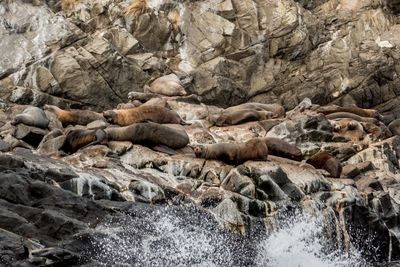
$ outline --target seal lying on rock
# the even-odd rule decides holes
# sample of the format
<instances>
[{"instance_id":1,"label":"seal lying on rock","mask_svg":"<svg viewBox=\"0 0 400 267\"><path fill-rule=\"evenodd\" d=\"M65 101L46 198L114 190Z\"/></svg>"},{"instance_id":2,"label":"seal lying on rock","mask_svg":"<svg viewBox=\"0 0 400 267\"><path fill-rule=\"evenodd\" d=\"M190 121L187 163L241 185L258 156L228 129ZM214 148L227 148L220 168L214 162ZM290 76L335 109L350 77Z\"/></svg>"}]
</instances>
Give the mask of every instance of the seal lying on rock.
<instances>
[{"instance_id":1,"label":"seal lying on rock","mask_svg":"<svg viewBox=\"0 0 400 267\"><path fill-rule=\"evenodd\" d=\"M332 113L325 116L327 119L332 120L345 118L349 118L355 120L359 122L367 122L375 124L378 124L379 121L377 119L368 117L362 117L353 113L345 112L335 112L337 113Z\"/></svg>"},{"instance_id":2,"label":"seal lying on rock","mask_svg":"<svg viewBox=\"0 0 400 267\"><path fill-rule=\"evenodd\" d=\"M21 123L22 123L29 126L37 127L45 129L47 128L49 124L49 120L43 110L37 107L28 107L20 114L16 115L11 124L14 125Z\"/></svg>"},{"instance_id":3,"label":"seal lying on rock","mask_svg":"<svg viewBox=\"0 0 400 267\"><path fill-rule=\"evenodd\" d=\"M336 106L338 107L322 107L319 109L317 111L326 115L341 112L352 113L362 117L366 117L375 118L381 120L382 116L377 110L371 109L366 109L355 107L342 107Z\"/></svg>"},{"instance_id":4,"label":"seal lying on rock","mask_svg":"<svg viewBox=\"0 0 400 267\"><path fill-rule=\"evenodd\" d=\"M303 159L303 155L300 149L293 145L285 141L278 138L268 137L264 138L261 139L264 141L268 148L269 152L270 155L274 155L280 157L291 159L298 161L304 160Z\"/></svg>"},{"instance_id":5,"label":"seal lying on rock","mask_svg":"<svg viewBox=\"0 0 400 267\"><path fill-rule=\"evenodd\" d=\"M80 149L93 145L98 144L104 144L107 140L107 135L105 131L101 129L90 130L82 129L75 129L68 131L66 135L67 135L61 150L67 153L74 153Z\"/></svg>"},{"instance_id":6,"label":"seal lying on rock","mask_svg":"<svg viewBox=\"0 0 400 267\"><path fill-rule=\"evenodd\" d=\"M163 107L157 106L142 106L137 107L128 109L116 110L111 110L103 112L103 115L109 123L115 124L121 126L127 126L136 123L151 121L156 123L165 124L186 124L175 111Z\"/></svg>"},{"instance_id":7,"label":"seal lying on rock","mask_svg":"<svg viewBox=\"0 0 400 267\"><path fill-rule=\"evenodd\" d=\"M123 127L110 127L105 130L108 136L108 141L130 141L135 144L150 145L150 146L159 145L164 145L170 148L175 149L179 149L185 147L189 142L189 138L185 130L180 126L183 129L177 129L176 127L172 127L165 125L150 122L148 123L139 123L133 124L129 126Z\"/></svg>"},{"instance_id":8,"label":"seal lying on rock","mask_svg":"<svg viewBox=\"0 0 400 267\"><path fill-rule=\"evenodd\" d=\"M219 160L223 161L229 164L240 164L246 161L251 160L267 160L268 154L268 148L263 139L257 138L253 138L246 142L242 143L221 143L205 145L200 145L194 146L194 152L196 157L199 158Z\"/></svg>"},{"instance_id":9,"label":"seal lying on rock","mask_svg":"<svg viewBox=\"0 0 400 267\"><path fill-rule=\"evenodd\" d=\"M400 119L395 119L397 120L392 121L388 126L389 129L393 135L400 135Z\"/></svg>"},{"instance_id":10,"label":"seal lying on rock","mask_svg":"<svg viewBox=\"0 0 400 267\"><path fill-rule=\"evenodd\" d=\"M224 126L235 125L244 123L252 121L257 121L270 119L274 117L274 113L268 111L246 110L236 110L238 111L227 112L223 112L216 120L215 125L218 126Z\"/></svg>"},{"instance_id":11,"label":"seal lying on rock","mask_svg":"<svg viewBox=\"0 0 400 267\"><path fill-rule=\"evenodd\" d=\"M64 110L56 106L50 105L46 105L45 104L44 109L49 111L55 114L60 122L62 123L63 127L65 127L69 125L86 125L91 122L98 120L100 120L105 121L104 117L99 113L93 111L85 110L78 110L74 109L70 110Z\"/></svg>"},{"instance_id":12,"label":"seal lying on rock","mask_svg":"<svg viewBox=\"0 0 400 267\"><path fill-rule=\"evenodd\" d=\"M339 160L335 157L327 152L323 151L316 154L305 162L313 166L318 169L323 169L327 171L331 176L331 177L338 178L340 177L342 170L342 166Z\"/></svg>"},{"instance_id":13,"label":"seal lying on rock","mask_svg":"<svg viewBox=\"0 0 400 267\"><path fill-rule=\"evenodd\" d=\"M211 118L216 126L221 126L234 125L252 121L266 120L267 119L280 117L285 115L285 111L282 105L276 104L247 103L228 108L223 110L219 117L215 119Z\"/></svg>"},{"instance_id":14,"label":"seal lying on rock","mask_svg":"<svg viewBox=\"0 0 400 267\"><path fill-rule=\"evenodd\" d=\"M181 84L179 78L174 74L170 74L158 78L153 81L150 85L145 85L144 90L144 92L154 93L163 95L168 96L182 96L187 94L185 90Z\"/></svg>"},{"instance_id":15,"label":"seal lying on rock","mask_svg":"<svg viewBox=\"0 0 400 267\"><path fill-rule=\"evenodd\" d=\"M365 135L364 129L361 123L357 121L350 118L343 118L345 119L334 120L336 121L331 121L331 123L333 127L335 132L339 133L339 135L343 136L348 139L354 142L355 142L359 141L363 139Z\"/></svg>"}]
</instances>

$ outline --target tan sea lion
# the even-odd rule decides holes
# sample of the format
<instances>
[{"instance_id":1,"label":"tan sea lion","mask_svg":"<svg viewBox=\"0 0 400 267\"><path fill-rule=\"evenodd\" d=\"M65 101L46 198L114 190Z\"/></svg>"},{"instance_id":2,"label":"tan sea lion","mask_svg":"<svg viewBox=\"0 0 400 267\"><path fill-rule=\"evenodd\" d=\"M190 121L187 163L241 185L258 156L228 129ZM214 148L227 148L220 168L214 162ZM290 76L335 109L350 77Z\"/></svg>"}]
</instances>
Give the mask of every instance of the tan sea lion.
<instances>
[{"instance_id":1,"label":"tan sea lion","mask_svg":"<svg viewBox=\"0 0 400 267\"><path fill-rule=\"evenodd\" d=\"M331 177L338 178L340 177L342 170L342 166L339 160L335 157L327 152L323 151L316 154L305 162L313 166L317 169L323 169L327 171L331 176Z\"/></svg>"},{"instance_id":2,"label":"tan sea lion","mask_svg":"<svg viewBox=\"0 0 400 267\"><path fill-rule=\"evenodd\" d=\"M268 148L270 156L271 155L273 155L298 161L304 160L303 159L303 155L300 149L293 145L285 141L278 138L268 137L264 138L261 139L264 141Z\"/></svg>"},{"instance_id":3,"label":"tan sea lion","mask_svg":"<svg viewBox=\"0 0 400 267\"><path fill-rule=\"evenodd\" d=\"M17 124L22 123L29 126L37 127L45 129L47 128L49 124L49 120L43 110L37 107L28 107L20 114L16 115L14 119L11 122L12 126Z\"/></svg>"},{"instance_id":4,"label":"tan sea lion","mask_svg":"<svg viewBox=\"0 0 400 267\"><path fill-rule=\"evenodd\" d=\"M379 121L377 119L373 118L366 117L362 117L353 113L345 112L335 112L337 113L332 113L324 116L328 119L331 120L339 119L348 118L355 120L359 122L367 122L375 124L378 124Z\"/></svg>"},{"instance_id":5,"label":"tan sea lion","mask_svg":"<svg viewBox=\"0 0 400 267\"><path fill-rule=\"evenodd\" d=\"M117 108L118 110L123 109L128 109L140 106L142 103L138 101L135 100L135 101L127 103L121 103L117 105Z\"/></svg>"},{"instance_id":6,"label":"tan sea lion","mask_svg":"<svg viewBox=\"0 0 400 267\"><path fill-rule=\"evenodd\" d=\"M67 153L74 153L80 149L93 145L98 144L105 144L107 141L107 134L104 130L100 129L91 130L81 129L74 129L67 131L65 140L61 150Z\"/></svg>"},{"instance_id":7,"label":"tan sea lion","mask_svg":"<svg viewBox=\"0 0 400 267\"><path fill-rule=\"evenodd\" d=\"M397 119L395 120L390 123L389 123L388 127L392 134L395 135L400 135L400 119Z\"/></svg>"},{"instance_id":8,"label":"tan sea lion","mask_svg":"<svg viewBox=\"0 0 400 267\"><path fill-rule=\"evenodd\" d=\"M87 110L78 110L74 109L70 110L64 110L56 106L52 105L45 105L43 110L47 110L55 114L62 124L64 128L65 127L69 125L86 125L93 121L100 120L105 121L105 118L99 113L93 111Z\"/></svg>"},{"instance_id":9,"label":"tan sea lion","mask_svg":"<svg viewBox=\"0 0 400 267\"><path fill-rule=\"evenodd\" d=\"M157 106L142 106L137 107L128 109L118 110L111 110L103 112L103 115L109 123L115 124L121 126L127 126L136 123L151 121L156 123L165 124L186 124L175 111L163 107Z\"/></svg>"},{"instance_id":10,"label":"tan sea lion","mask_svg":"<svg viewBox=\"0 0 400 267\"><path fill-rule=\"evenodd\" d=\"M185 147L189 142L189 138L186 132L182 126L177 127L173 127L156 123L148 122L150 123L136 123L129 126L123 127L110 127L105 130L108 136L108 141L130 141L135 144L140 144L153 146L156 145L164 145L170 148L175 149L179 149Z\"/></svg>"},{"instance_id":11,"label":"tan sea lion","mask_svg":"<svg viewBox=\"0 0 400 267\"><path fill-rule=\"evenodd\" d=\"M366 132L371 135L373 140L377 140L383 137L384 135L384 130L381 126L386 127L385 125L379 126L376 125L368 122L361 122L361 124Z\"/></svg>"},{"instance_id":12,"label":"tan sea lion","mask_svg":"<svg viewBox=\"0 0 400 267\"><path fill-rule=\"evenodd\" d=\"M200 158L218 160L231 164L240 164L246 161L251 160L267 160L268 154L268 148L263 139L257 138L253 138L246 142L242 143L221 143L204 145L200 145L194 146L194 152L196 157Z\"/></svg>"},{"instance_id":13,"label":"tan sea lion","mask_svg":"<svg viewBox=\"0 0 400 267\"><path fill-rule=\"evenodd\" d=\"M376 110L372 109L366 109L355 107L342 107L336 106L338 107L322 107L316 111L324 114L325 115L341 112L352 113L362 117L368 117L372 118L381 119L382 115Z\"/></svg>"},{"instance_id":14,"label":"tan sea lion","mask_svg":"<svg viewBox=\"0 0 400 267\"><path fill-rule=\"evenodd\" d=\"M144 90L145 93L154 93L166 96L182 96L187 95L187 94L180 81L178 77L174 74L170 74L158 78L153 81L150 85L145 85Z\"/></svg>"},{"instance_id":15,"label":"tan sea lion","mask_svg":"<svg viewBox=\"0 0 400 267\"><path fill-rule=\"evenodd\" d=\"M362 140L365 136L365 132L363 127L361 123L357 121L350 118L344 118L339 120L331 121L331 123L335 132L336 132L340 135L354 142L356 142Z\"/></svg>"},{"instance_id":16,"label":"tan sea lion","mask_svg":"<svg viewBox=\"0 0 400 267\"><path fill-rule=\"evenodd\" d=\"M152 93L145 93L133 91L128 93L128 99L132 101L136 100L141 102L143 103L148 101L153 98L159 98L160 96L160 95Z\"/></svg>"}]
</instances>

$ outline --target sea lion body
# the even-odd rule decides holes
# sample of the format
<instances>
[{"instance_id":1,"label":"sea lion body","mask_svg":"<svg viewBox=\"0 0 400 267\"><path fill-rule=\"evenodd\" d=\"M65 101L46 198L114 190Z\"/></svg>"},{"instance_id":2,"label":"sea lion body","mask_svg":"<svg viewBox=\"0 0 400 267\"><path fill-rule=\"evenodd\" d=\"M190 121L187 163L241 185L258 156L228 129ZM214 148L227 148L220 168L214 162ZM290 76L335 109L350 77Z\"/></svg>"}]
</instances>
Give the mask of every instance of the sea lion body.
<instances>
[{"instance_id":1,"label":"sea lion body","mask_svg":"<svg viewBox=\"0 0 400 267\"><path fill-rule=\"evenodd\" d=\"M274 115L272 112L263 110L264 111L250 110L246 110L242 111L240 110L236 110L238 111L227 112L223 112L216 120L215 126L223 126L236 125L252 121L257 121L270 119L274 117Z\"/></svg>"},{"instance_id":2,"label":"sea lion body","mask_svg":"<svg viewBox=\"0 0 400 267\"><path fill-rule=\"evenodd\" d=\"M323 151L316 154L305 162L313 166L317 169L323 169L327 171L331 176L331 177L338 178L340 177L342 170L342 166L339 160L332 155L327 152Z\"/></svg>"},{"instance_id":3,"label":"sea lion body","mask_svg":"<svg viewBox=\"0 0 400 267\"><path fill-rule=\"evenodd\" d=\"M355 107L327 107L325 108L321 108L321 109L317 111L326 115L341 112L352 113L361 117L367 117L371 118L380 119L382 118L382 116L377 110L371 109L366 109Z\"/></svg>"},{"instance_id":4,"label":"sea lion body","mask_svg":"<svg viewBox=\"0 0 400 267\"><path fill-rule=\"evenodd\" d=\"M231 107L225 109L223 112L231 112L239 110L248 110L265 111L269 111L273 113L274 113L275 117L281 117L285 115L285 110L282 105L278 104L265 104L253 102L249 102L251 103L246 103Z\"/></svg>"},{"instance_id":5,"label":"sea lion body","mask_svg":"<svg viewBox=\"0 0 400 267\"><path fill-rule=\"evenodd\" d=\"M44 109L49 111L55 114L60 122L62 123L63 127L65 127L69 125L86 125L94 121L99 120L105 121L104 117L99 113L93 111L85 110L78 110L74 109L70 110L64 110L56 106L50 105L46 105L45 104Z\"/></svg>"},{"instance_id":6,"label":"sea lion body","mask_svg":"<svg viewBox=\"0 0 400 267\"><path fill-rule=\"evenodd\" d=\"M261 139L264 141L268 148L270 156L271 155L273 155L298 161L304 160L303 159L303 155L300 149L293 145L285 141L278 138L268 137L264 138Z\"/></svg>"},{"instance_id":7,"label":"sea lion body","mask_svg":"<svg viewBox=\"0 0 400 267\"><path fill-rule=\"evenodd\" d=\"M350 118L344 118L339 120L331 121L331 123L335 132L336 132L340 135L354 142L360 141L361 140L365 137L365 133L363 125L358 121L354 120ZM361 122L364 123L366 122Z\"/></svg>"},{"instance_id":8,"label":"sea lion body","mask_svg":"<svg viewBox=\"0 0 400 267\"><path fill-rule=\"evenodd\" d=\"M49 124L49 120L43 110L37 107L28 107L20 114L16 115L11 124L15 125L21 123L22 123L29 126L37 127L45 129L47 128Z\"/></svg>"},{"instance_id":9,"label":"sea lion body","mask_svg":"<svg viewBox=\"0 0 400 267\"><path fill-rule=\"evenodd\" d=\"M395 135L400 135L400 119L397 119L395 120L390 123L389 123L388 127L392 134Z\"/></svg>"},{"instance_id":10,"label":"sea lion body","mask_svg":"<svg viewBox=\"0 0 400 267\"><path fill-rule=\"evenodd\" d=\"M74 153L80 149L84 148L91 145L106 143L107 139L107 134L104 130L100 129L91 130L81 129L75 129L67 132L67 135L63 145L61 148L64 152L70 153Z\"/></svg>"},{"instance_id":11,"label":"sea lion body","mask_svg":"<svg viewBox=\"0 0 400 267\"><path fill-rule=\"evenodd\" d=\"M181 84L179 78L174 74L170 74L158 78L153 81L150 85L151 86L146 85L144 89L145 92L152 93L160 94L166 96L182 96L187 94L185 90Z\"/></svg>"},{"instance_id":12,"label":"sea lion body","mask_svg":"<svg viewBox=\"0 0 400 267\"><path fill-rule=\"evenodd\" d=\"M150 121L161 124L186 124L179 116L175 111L168 109L164 107L156 106L146 106L141 105L141 106L133 108L120 110L114 110L104 111L103 115L109 123L115 124L121 126L127 126L136 123Z\"/></svg>"},{"instance_id":13,"label":"sea lion body","mask_svg":"<svg viewBox=\"0 0 400 267\"><path fill-rule=\"evenodd\" d=\"M246 161L251 160L267 160L268 154L268 147L262 139L258 138L253 138L246 142L242 143L221 143L205 145L197 146L194 147L194 152L196 157L200 158L218 160L220 160L230 164L240 164Z\"/></svg>"},{"instance_id":14,"label":"sea lion body","mask_svg":"<svg viewBox=\"0 0 400 267\"><path fill-rule=\"evenodd\" d=\"M109 141L130 141L135 144L154 145L164 145L174 149L179 149L185 147L189 142L189 138L186 132L183 128L179 129L175 127L149 122L150 123L138 123L123 127L110 127L105 130L107 134Z\"/></svg>"},{"instance_id":15,"label":"sea lion body","mask_svg":"<svg viewBox=\"0 0 400 267\"><path fill-rule=\"evenodd\" d=\"M339 119L348 118L355 120L359 122L367 122L371 123L376 124L380 121L376 120L378 119L366 117L362 117L353 113L347 112L335 112L324 116L328 119L331 120Z\"/></svg>"}]
</instances>

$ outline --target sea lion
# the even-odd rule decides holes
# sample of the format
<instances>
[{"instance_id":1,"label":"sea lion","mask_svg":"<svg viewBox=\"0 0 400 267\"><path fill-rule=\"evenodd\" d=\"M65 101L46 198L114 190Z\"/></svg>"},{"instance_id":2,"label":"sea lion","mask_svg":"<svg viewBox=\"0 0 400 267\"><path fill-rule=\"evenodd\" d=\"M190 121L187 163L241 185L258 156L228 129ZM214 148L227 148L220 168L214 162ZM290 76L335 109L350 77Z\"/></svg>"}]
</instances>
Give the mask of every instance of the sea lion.
<instances>
[{"instance_id":1,"label":"sea lion","mask_svg":"<svg viewBox=\"0 0 400 267\"><path fill-rule=\"evenodd\" d=\"M318 169L323 169L327 171L331 176L331 177L338 178L340 177L342 170L342 166L339 160L335 157L327 152L323 151L314 155L309 159L305 162L313 166Z\"/></svg>"},{"instance_id":2,"label":"sea lion","mask_svg":"<svg viewBox=\"0 0 400 267\"><path fill-rule=\"evenodd\" d=\"M189 138L186 132L180 125L181 130L177 127L173 127L156 123L149 122L147 123L136 123L129 126L123 127L110 127L104 130L107 134L109 141L130 141L135 144L140 144L153 146L156 145L164 145L170 148L175 149L179 149L185 147L189 142Z\"/></svg>"},{"instance_id":3,"label":"sea lion","mask_svg":"<svg viewBox=\"0 0 400 267\"><path fill-rule=\"evenodd\" d=\"M223 112L220 116L216 118L215 125L218 126L223 126L236 125L252 121L257 121L270 119L274 117L274 113L268 111L246 110L236 110L238 111L227 112Z\"/></svg>"},{"instance_id":4,"label":"sea lion","mask_svg":"<svg viewBox=\"0 0 400 267\"><path fill-rule=\"evenodd\" d=\"M103 115L109 123L116 124L120 126L127 126L136 123L151 121L156 123L165 124L186 124L182 119L175 111L168 109L164 107L156 106L142 106L137 107L128 109L118 110L111 110L103 112Z\"/></svg>"},{"instance_id":5,"label":"sea lion","mask_svg":"<svg viewBox=\"0 0 400 267\"><path fill-rule=\"evenodd\" d=\"M383 137L384 135L384 128L383 130L382 126L377 126L377 125L367 122L361 122L361 124L366 132L371 136L374 141L379 139ZM383 126L386 127L384 124Z\"/></svg>"},{"instance_id":6,"label":"sea lion","mask_svg":"<svg viewBox=\"0 0 400 267\"><path fill-rule=\"evenodd\" d=\"M229 164L240 164L246 161L251 160L267 160L268 154L268 148L263 139L257 138L253 138L246 142L242 143L220 143L204 145L200 145L194 146L194 153L197 158L220 160Z\"/></svg>"},{"instance_id":7,"label":"sea lion","mask_svg":"<svg viewBox=\"0 0 400 267\"><path fill-rule=\"evenodd\" d=\"M45 105L43 110L47 110L53 113L57 116L58 120L62 123L63 127L65 127L69 125L86 125L91 122L98 120L106 121L105 120L105 118L99 113L93 111L87 110L78 110L74 109L68 110L64 110L56 106L50 105Z\"/></svg>"},{"instance_id":8,"label":"sea lion","mask_svg":"<svg viewBox=\"0 0 400 267\"><path fill-rule=\"evenodd\" d=\"M80 149L93 145L98 144L104 144L107 140L107 134L104 130L100 129L91 130L81 129L74 129L67 131L65 140L61 150L67 153L74 153Z\"/></svg>"},{"instance_id":9,"label":"sea lion","mask_svg":"<svg viewBox=\"0 0 400 267\"><path fill-rule=\"evenodd\" d=\"M298 161L304 160L303 159L303 155L300 149L293 145L285 141L278 138L268 137L264 138L261 139L264 141L268 148L270 156L271 155L273 155Z\"/></svg>"},{"instance_id":10,"label":"sea lion","mask_svg":"<svg viewBox=\"0 0 400 267\"><path fill-rule=\"evenodd\" d=\"M343 119L332 121L330 121L333 127L335 132L336 132L340 135L354 142L355 142L359 141L363 139L365 135L365 132L363 127L361 123L357 121L350 118L343 118Z\"/></svg>"},{"instance_id":11,"label":"sea lion","mask_svg":"<svg viewBox=\"0 0 400 267\"><path fill-rule=\"evenodd\" d=\"M117 108L118 110L123 109L128 109L140 106L142 103L139 101L135 100L135 101L127 103L121 103L117 105Z\"/></svg>"},{"instance_id":12,"label":"sea lion","mask_svg":"<svg viewBox=\"0 0 400 267\"><path fill-rule=\"evenodd\" d=\"M29 126L37 127L45 129L47 128L49 124L49 120L43 110L37 107L28 107L20 114L16 115L14 119L11 122L12 126L17 124L22 123Z\"/></svg>"},{"instance_id":13,"label":"sea lion","mask_svg":"<svg viewBox=\"0 0 400 267\"><path fill-rule=\"evenodd\" d=\"M174 74L170 74L158 78L153 81L150 85L145 85L144 90L144 92L160 94L160 95L169 96L182 96L187 95L187 94L180 81L178 77Z\"/></svg>"},{"instance_id":14,"label":"sea lion","mask_svg":"<svg viewBox=\"0 0 400 267\"><path fill-rule=\"evenodd\" d=\"M241 110L248 110L265 111L269 111L273 113L274 113L275 118L285 116L285 110L283 106L279 104L273 103L275 104L265 104L253 102L248 102L250 103L246 103L227 108L222 112L231 112Z\"/></svg>"},{"instance_id":15,"label":"sea lion","mask_svg":"<svg viewBox=\"0 0 400 267\"><path fill-rule=\"evenodd\" d=\"M359 122L367 122L375 124L378 124L379 121L377 119L373 118L366 117L362 117L353 113L347 112L335 112L337 113L332 113L324 116L328 119L331 120L339 119L348 118L355 120Z\"/></svg>"},{"instance_id":16,"label":"sea lion","mask_svg":"<svg viewBox=\"0 0 400 267\"><path fill-rule=\"evenodd\" d=\"M317 110L317 112L323 113L325 115L341 112L352 113L362 117L366 117L373 118L380 120L382 116L377 110L371 109L365 109L357 107L341 107L337 106L339 107L323 107Z\"/></svg>"},{"instance_id":17,"label":"sea lion","mask_svg":"<svg viewBox=\"0 0 400 267\"><path fill-rule=\"evenodd\" d=\"M128 93L128 99L131 101L137 100L143 103L148 101L149 100L153 98L159 98L160 96L160 95L152 93L145 93L132 91Z\"/></svg>"},{"instance_id":18,"label":"sea lion","mask_svg":"<svg viewBox=\"0 0 400 267\"><path fill-rule=\"evenodd\" d=\"M389 123L388 127L392 134L395 135L400 135L400 119L397 119L395 120L390 123Z\"/></svg>"}]
</instances>

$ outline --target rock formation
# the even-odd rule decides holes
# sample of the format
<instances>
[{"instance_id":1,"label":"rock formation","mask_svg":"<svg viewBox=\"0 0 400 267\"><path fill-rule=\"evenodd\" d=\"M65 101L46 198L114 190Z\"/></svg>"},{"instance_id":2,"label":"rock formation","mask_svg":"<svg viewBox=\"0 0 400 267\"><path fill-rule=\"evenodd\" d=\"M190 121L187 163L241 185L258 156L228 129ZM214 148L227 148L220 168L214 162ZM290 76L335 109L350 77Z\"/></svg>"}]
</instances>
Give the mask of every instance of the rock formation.
<instances>
[{"instance_id":1,"label":"rock formation","mask_svg":"<svg viewBox=\"0 0 400 267\"><path fill-rule=\"evenodd\" d=\"M392 134L387 125L400 117L399 92L400 51L399 2L389 0L326 0L304 1L298 0L136 1L108 0L56 1L46 0L30 1L0 1L0 225L0 264L20 266L42 265L71 266L112 262L113 258L92 253L98 237L115 238L102 228L107 221L128 221L138 215L155 214L164 207L169 207L193 224L203 220L231 244L249 239L256 243L276 227L282 215L300 210L321 216L326 223L324 233L332 243L326 250L334 248L344 251L359 250L366 261L373 263L400 260L400 234L398 225L400 205L400 137ZM113 126L101 119L85 125L63 125L52 112L45 111L49 125L41 128L12 121L28 107L42 107L47 104L66 109L81 109L102 112L128 102L127 106L156 105L176 111L187 124L167 126L187 133L191 144L178 150L156 144L138 144L128 141L108 141L86 147L68 155L62 149L69 132L82 129L103 130ZM253 138L285 141L285 146L271 146L267 160L249 161L232 164L195 157L192 148L196 144L243 143ZM217 126L214 121L226 108L248 102L283 105L287 114L262 120L246 117L245 124ZM329 153L342 166L340 178L333 178L326 169L316 169L305 161L322 151ZM378 116L347 115L342 113L324 114L323 110L338 109L336 105L349 108L375 109ZM252 247L237 248L244 253L228 265L257 265ZM124 263L146 264L145 260L135 256ZM186 204L193 208L193 215L188 215L184 209ZM170 88L161 86L167 76ZM154 232L142 221L145 231ZM132 238L140 238L140 232L134 232ZM180 93L168 95L173 89Z\"/></svg>"}]
</instances>

